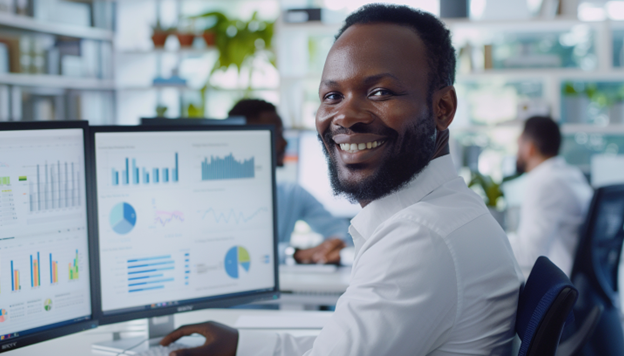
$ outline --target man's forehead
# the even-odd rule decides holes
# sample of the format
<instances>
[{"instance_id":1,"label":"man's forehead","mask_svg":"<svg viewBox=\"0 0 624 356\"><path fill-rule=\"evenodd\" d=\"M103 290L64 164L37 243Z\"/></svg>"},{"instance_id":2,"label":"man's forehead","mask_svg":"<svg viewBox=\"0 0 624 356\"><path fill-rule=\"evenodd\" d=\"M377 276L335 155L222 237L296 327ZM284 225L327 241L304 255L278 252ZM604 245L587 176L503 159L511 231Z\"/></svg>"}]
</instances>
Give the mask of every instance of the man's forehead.
<instances>
[{"instance_id":1,"label":"man's forehead","mask_svg":"<svg viewBox=\"0 0 624 356\"><path fill-rule=\"evenodd\" d=\"M415 31L407 26L385 23L352 25L340 36L332 48L328 56L323 74L324 80L332 80L336 77L345 77L353 75L364 76L382 73L392 73L399 78L403 74L412 74L419 69L426 69L426 50L423 42Z\"/></svg>"}]
</instances>

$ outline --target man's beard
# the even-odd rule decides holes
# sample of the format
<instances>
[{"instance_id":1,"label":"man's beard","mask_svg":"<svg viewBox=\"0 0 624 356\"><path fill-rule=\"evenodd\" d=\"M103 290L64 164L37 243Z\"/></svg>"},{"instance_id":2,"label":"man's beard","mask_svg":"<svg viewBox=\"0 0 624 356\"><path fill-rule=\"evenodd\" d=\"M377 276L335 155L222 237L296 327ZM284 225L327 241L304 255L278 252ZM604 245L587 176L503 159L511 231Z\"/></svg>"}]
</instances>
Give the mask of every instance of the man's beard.
<instances>
[{"instance_id":1,"label":"man's beard","mask_svg":"<svg viewBox=\"0 0 624 356\"><path fill-rule=\"evenodd\" d=\"M436 145L436 130L433 118L429 111L420 117L415 125L408 128L402 138L398 154L387 149L382 163L372 175L359 182L347 182L340 179L334 150L328 151L325 145L321 142L328 163L330 179L334 195L343 195L353 202L360 202L377 200L401 189L407 184L428 165L434 153ZM393 143L397 143L398 134L394 129L386 128L383 133L373 132L389 137ZM349 130L359 133L370 133L365 125L354 125ZM336 145L332 138L334 133L327 131L322 135L329 146ZM348 169L357 169L357 165L347 165Z\"/></svg>"}]
</instances>

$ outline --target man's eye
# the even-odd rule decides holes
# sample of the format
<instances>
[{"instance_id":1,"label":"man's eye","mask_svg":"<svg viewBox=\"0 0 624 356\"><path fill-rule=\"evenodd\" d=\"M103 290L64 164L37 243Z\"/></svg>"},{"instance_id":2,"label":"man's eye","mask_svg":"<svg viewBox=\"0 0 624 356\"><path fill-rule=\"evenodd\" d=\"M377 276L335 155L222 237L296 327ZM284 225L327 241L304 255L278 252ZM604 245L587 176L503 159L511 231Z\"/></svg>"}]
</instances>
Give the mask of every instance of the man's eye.
<instances>
[{"instance_id":1,"label":"man's eye","mask_svg":"<svg viewBox=\"0 0 624 356\"><path fill-rule=\"evenodd\" d=\"M339 100L340 98L339 94L335 93L330 93L323 97L327 100Z\"/></svg>"},{"instance_id":2,"label":"man's eye","mask_svg":"<svg viewBox=\"0 0 624 356\"><path fill-rule=\"evenodd\" d=\"M376 89L369 95L372 96L382 96L391 95L392 93L391 91L384 89Z\"/></svg>"}]
</instances>

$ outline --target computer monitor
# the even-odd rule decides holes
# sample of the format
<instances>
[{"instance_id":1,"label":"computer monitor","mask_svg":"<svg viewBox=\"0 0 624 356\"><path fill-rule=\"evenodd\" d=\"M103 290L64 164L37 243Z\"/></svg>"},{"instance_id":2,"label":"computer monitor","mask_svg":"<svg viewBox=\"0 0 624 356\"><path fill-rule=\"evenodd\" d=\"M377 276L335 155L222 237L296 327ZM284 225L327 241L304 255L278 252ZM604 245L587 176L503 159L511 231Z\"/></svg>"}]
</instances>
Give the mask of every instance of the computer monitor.
<instances>
[{"instance_id":1,"label":"computer monitor","mask_svg":"<svg viewBox=\"0 0 624 356\"><path fill-rule=\"evenodd\" d=\"M334 196L329 177L329 172L326 158L323 152L323 148L316 131L303 130L299 131L298 146L298 170L297 175L298 183L309 192L334 216L344 218L353 218L361 209L360 205L356 203L352 203L343 196Z\"/></svg>"},{"instance_id":2,"label":"computer monitor","mask_svg":"<svg viewBox=\"0 0 624 356\"><path fill-rule=\"evenodd\" d=\"M234 116L232 117L228 117L224 119L206 118L162 118L158 117L154 118L141 118L141 125L152 126L171 126L175 125L196 126L200 125L219 126L242 125L246 125L246 118L243 116Z\"/></svg>"},{"instance_id":3,"label":"computer monitor","mask_svg":"<svg viewBox=\"0 0 624 356\"><path fill-rule=\"evenodd\" d=\"M97 309L100 325L140 318L146 318L211 307L224 307L278 297L276 253L275 160L273 128L268 126L118 127L93 127L91 132L95 158L99 260L100 302Z\"/></svg>"},{"instance_id":4,"label":"computer monitor","mask_svg":"<svg viewBox=\"0 0 624 356\"><path fill-rule=\"evenodd\" d=\"M90 173L85 164L87 132L88 126L86 122L59 122L49 123L34 122L30 123L0 123L0 353L45 340L97 327L93 311L93 277L90 263L93 252L89 239L90 234L88 201Z\"/></svg>"}]
</instances>

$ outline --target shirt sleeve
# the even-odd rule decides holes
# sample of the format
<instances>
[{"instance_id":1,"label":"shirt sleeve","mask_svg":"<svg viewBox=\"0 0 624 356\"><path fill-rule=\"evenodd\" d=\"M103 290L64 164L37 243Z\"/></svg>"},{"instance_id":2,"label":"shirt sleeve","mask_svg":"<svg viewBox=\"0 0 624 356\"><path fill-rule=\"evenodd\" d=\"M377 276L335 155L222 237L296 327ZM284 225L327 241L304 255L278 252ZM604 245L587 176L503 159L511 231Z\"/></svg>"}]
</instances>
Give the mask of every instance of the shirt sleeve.
<instances>
[{"instance_id":1,"label":"shirt sleeve","mask_svg":"<svg viewBox=\"0 0 624 356\"><path fill-rule=\"evenodd\" d=\"M298 219L305 221L312 229L314 231L320 234L325 238L333 237L337 237L347 241L348 233L348 222L345 220L337 218L327 211L319 201L301 186L297 186L296 190L297 199L301 207L301 215Z\"/></svg>"},{"instance_id":2,"label":"shirt sleeve","mask_svg":"<svg viewBox=\"0 0 624 356\"><path fill-rule=\"evenodd\" d=\"M263 349L262 356L329 356L426 355L442 345L450 333L457 317L458 311L457 299L458 287L454 261L448 248L442 239L427 229L414 224L391 224L379 232L362 246L356 260L350 285L338 302L335 313L316 339L295 337L288 335L273 336L262 340L258 338L253 340L244 336L239 339L239 351ZM256 343L256 348L250 343Z\"/></svg>"}]
</instances>

